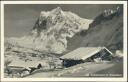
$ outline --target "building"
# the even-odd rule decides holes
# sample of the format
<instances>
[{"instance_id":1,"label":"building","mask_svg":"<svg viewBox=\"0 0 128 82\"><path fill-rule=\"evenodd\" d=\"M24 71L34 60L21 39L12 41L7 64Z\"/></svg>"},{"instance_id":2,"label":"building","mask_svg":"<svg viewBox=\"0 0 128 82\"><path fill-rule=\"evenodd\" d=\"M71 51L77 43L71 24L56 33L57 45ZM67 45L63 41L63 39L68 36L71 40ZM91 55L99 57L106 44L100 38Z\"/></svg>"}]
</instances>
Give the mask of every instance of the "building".
<instances>
[{"instance_id":1,"label":"building","mask_svg":"<svg viewBox=\"0 0 128 82\"><path fill-rule=\"evenodd\" d=\"M107 61L111 61L113 57L112 54L107 48L103 47L82 47L80 48L79 48L75 50L74 50L71 52L67 53L67 54L60 57L61 60L63 60L63 66L68 67L78 64L86 62L92 62Z\"/></svg>"},{"instance_id":2,"label":"building","mask_svg":"<svg viewBox=\"0 0 128 82\"><path fill-rule=\"evenodd\" d=\"M12 67L16 67L19 68L17 67L22 68L29 68L33 67L37 68L40 62L34 61L30 61L24 62L26 61L15 59L17 60L13 60L8 66Z\"/></svg>"},{"instance_id":3,"label":"building","mask_svg":"<svg viewBox=\"0 0 128 82\"><path fill-rule=\"evenodd\" d=\"M18 73L23 76L30 74L34 71L38 69L43 68L41 67L45 64L43 62L35 61L30 61L24 62L26 61L15 59L17 60L14 60L9 64L7 68L9 68L7 72L8 74L9 71L13 73L11 74L18 74Z\"/></svg>"}]
</instances>

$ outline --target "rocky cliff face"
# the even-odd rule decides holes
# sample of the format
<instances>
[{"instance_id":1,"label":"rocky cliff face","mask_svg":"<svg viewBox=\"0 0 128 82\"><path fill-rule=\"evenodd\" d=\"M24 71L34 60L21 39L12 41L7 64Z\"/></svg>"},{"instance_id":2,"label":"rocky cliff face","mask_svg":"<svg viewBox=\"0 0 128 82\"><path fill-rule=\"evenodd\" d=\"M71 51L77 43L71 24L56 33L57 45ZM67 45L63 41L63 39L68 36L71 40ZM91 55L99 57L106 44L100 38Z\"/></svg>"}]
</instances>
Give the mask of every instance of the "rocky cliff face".
<instances>
[{"instance_id":1,"label":"rocky cliff face","mask_svg":"<svg viewBox=\"0 0 128 82\"><path fill-rule=\"evenodd\" d=\"M117 50L122 50L123 48L123 10L121 8L117 7L117 9L113 10L110 9L108 10L103 11L102 13L95 18L93 22L89 25L89 29L86 31L82 31L78 33L74 36L68 40L68 50L72 50L77 48L80 47L90 47L88 46L95 47L104 46L108 48L109 48L110 51L115 52Z\"/></svg>"}]
</instances>

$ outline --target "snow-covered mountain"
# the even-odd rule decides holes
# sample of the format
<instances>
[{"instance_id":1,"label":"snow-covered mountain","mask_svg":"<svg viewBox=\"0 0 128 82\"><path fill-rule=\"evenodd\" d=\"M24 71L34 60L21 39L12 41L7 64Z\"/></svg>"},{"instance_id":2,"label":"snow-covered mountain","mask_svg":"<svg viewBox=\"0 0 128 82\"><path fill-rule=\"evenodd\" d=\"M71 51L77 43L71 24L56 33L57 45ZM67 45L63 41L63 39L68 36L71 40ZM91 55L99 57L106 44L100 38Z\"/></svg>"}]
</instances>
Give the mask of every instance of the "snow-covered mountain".
<instances>
[{"instance_id":1,"label":"snow-covered mountain","mask_svg":"<svg viewBox=\"0 0 128 82\"><path fill-rule=\"evenodd\" d=\"M44 51L48 52L55 53L59 54L65 52L67 48L67 38L72 38L75 34L84 30L88 30L89 26L89 24L93 21L91 20L82 18L75 14L69 11L61 11L63 10L59 7L56 8L50 11L41 11L40 15L37 20L34 27L33 28L30 32L29 35L23 36L25 37L17 38L10 38L6 40L6 42L11 44L15 46L17 45L18 46L25 48L29 48L35 50Z\"/></svg>"},{"instance_id":2,"label":"snow-covered mountain","mask_svg":"<svg viewBox=\"0 0 128 82\"><path fill-rule=\"evenodd\" d=\"M122 8L116 7L118 8L114 10L108 9L109 10L104 10L102 13L95 17L94 21L82 18L75 14L69 11L61 11L63 10L59 7L56 8L50 11L42 11L35 24L35 25L30 32L30 34L20 38L7 38L5 41L5 47L12 49L15 51L24 51L28 49L28 51L35 50L33 51L38 51L51 53L60 54L66 51L66 52L69 51L73 50L79 47L87 47L91 46L95 47L104 46L108 48L112 51L114 52L117 50L122 50L123 48L123 12Z\"/></svg>"}]
</instances>

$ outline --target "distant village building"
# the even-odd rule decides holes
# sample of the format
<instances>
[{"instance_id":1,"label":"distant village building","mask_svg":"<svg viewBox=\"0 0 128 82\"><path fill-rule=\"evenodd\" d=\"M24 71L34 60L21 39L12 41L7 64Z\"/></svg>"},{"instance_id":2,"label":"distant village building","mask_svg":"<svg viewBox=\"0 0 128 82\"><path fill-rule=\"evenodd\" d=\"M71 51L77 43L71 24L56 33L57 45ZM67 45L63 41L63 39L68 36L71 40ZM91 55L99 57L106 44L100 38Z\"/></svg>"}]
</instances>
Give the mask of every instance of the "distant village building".
<instances>
[{"instance_id":1,"label":"distant village building","mask_svg":"<svg viewBox=\"0 0 128 82\"><path fill-rule=\"evenodd\" d=\"M113 57L112 54L107 48L103 47L83 47L79 48L73 51L68 53L68 54L61 56L60 59L63 60L63 65L64 67L68 67L78 64L86 62L94 62L107 61L111 61Z\"/></svg>"}]
</instances>

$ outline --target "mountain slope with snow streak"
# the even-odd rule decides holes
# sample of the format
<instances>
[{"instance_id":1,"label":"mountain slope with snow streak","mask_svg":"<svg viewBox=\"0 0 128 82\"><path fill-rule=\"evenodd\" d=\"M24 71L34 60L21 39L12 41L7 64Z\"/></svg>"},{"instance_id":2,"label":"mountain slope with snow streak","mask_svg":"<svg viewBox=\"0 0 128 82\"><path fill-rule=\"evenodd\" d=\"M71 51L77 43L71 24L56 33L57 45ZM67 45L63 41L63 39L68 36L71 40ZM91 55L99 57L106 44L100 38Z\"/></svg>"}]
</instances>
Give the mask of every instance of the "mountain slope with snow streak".
<instances>
[{"instance_id":1,"label":"mountain slope with snow streak","mask_svg":"<svg viewBox=\"0 0 128 82\"><path fill-rule=\"evenodd\" d=\"M86 31L82 31L78 33L74 36L68 40L68 47L67 49L71 51L79 47L101 47L105 46L106 47L115 54L116 50L123 50L123 9L118 7L116 8L118 9L113 10L109 9L104 11L95 18L93 22L89 25L89 29Z\"/></svg>"}]
</instances>

